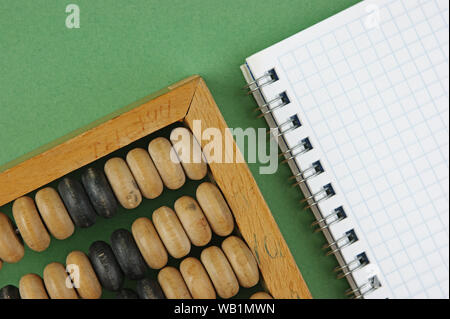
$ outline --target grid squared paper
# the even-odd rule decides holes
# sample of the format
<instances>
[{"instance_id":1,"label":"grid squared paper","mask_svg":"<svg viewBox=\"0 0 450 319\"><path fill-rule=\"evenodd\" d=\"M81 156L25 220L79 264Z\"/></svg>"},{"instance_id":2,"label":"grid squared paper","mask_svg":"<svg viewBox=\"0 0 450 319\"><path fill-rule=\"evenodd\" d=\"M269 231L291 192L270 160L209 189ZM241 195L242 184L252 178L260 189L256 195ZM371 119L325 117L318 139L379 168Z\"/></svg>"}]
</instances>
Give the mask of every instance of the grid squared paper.
<instances>
[{"instance_id":1,"label":"grid squared paper","mask_svg":"<svg viewBox=\"0 0 450 319\"><path fill-rule=\"evenodd\" d=\"M449 15L448 2L443 0L393 0L387 1L366 1L357 6L367 9L349 19L337 19L327 28L316 29L318 33L304 41L285 41L282 45L269 48L265 55L252 61L252 57L246 61L252 71L258 73L258 68L267 70L270 63L263 67L261 61L270 57L279 76L286 80L289 93L295 98L304 125L308 125L324 157L323 161L337 182L336 187L345 199L358 235L364 237L371 262L377 264L391 298L449 298L449 292L449 98Z\"/></svg>"}]
</instances>

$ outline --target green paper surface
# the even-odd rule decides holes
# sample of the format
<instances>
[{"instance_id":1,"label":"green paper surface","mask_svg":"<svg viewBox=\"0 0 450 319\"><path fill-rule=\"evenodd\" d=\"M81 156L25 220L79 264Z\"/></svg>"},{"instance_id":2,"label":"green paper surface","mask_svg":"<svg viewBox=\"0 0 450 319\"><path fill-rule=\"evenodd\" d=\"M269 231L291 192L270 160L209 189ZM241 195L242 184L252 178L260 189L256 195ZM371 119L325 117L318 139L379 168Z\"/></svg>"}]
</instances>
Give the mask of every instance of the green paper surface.
<instances>
[{"instance_id":1,"label":"green paper surface","mask_svg":"<svg viewBox=\"0 0 450 319\"><path fill-rule=\"evenodd\" d=\"M230 128L266 127L265 120L256 118L252 110L255 106L254 100L246 96L240 88L245 82L239 68L246 57L310 26L358 2L354 0L266 0L262 1L172 0L167 1L143 0L120 1L112 0L45 1L41 0L1 0L0 5L0 166L111 113L192 74L200 74L205 80ZM250 164L250 168L285 238L314 297L319 298L342 298L347 285L346 280L337 280L332 270L336 265L334 257L325 257L320 247L326 242L321 234L313 234L309 225L313 220L312 213L301 208L299 201L302 197L298 189L288 187L289 167L281 166L275 175L258 175L259 164ZM165 192L160 200L153 202L148 201L135 212L120 211L118 216L110 220L99 220L91 229L77 230L74 236L64 241L52 240L50 248L43 253L35 253L27 249L24 259L15 265L5 264L0 273L0 287L9 284L17 285L21 276L30 272L41 274L45 264L54 261L63 262L67 253L75 249L86 251L91 243L98 239L107 240L113 230L122 227L129 228L133 220L140 216L148 216L152 210L162 205L172 206L178 195L193 193L194 185L187 191ZM81 28L67 29L65 7L70 3L78 4L81 12ZM10 215L12 208L8 205L0 209Z\"/></svg>"}]
</instances>

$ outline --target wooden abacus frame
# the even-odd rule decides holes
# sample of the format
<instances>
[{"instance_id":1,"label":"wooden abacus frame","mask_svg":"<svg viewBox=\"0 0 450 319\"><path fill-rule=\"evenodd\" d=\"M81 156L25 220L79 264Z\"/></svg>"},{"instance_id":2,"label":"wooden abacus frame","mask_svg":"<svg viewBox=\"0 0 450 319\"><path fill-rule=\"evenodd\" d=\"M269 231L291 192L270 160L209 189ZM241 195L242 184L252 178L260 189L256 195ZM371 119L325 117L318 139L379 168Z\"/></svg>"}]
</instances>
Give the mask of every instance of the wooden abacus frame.
<instances>
[{"instance_id":1,"label":"wooden abacus frame","mask_svg":"<svg viewBox=\"0 0 450 319\"><path fill-rule=\"evenodd\" d=\"M212 176L224 195L234 215L238 228L257 259L266 287L275 298L287 299L294 298L312 298L308 288L269 209L222 116L212 96L203 79L198 76L193 76L166 88L89 125L0 168L0 207L65 175L113 152L170 124L180 121L192 130L194 135L204 148L208 142L201 139L202 132L209 127L219 129L224 139L232 143L231 149L222 143L223 158L234 159L233 163L214 163L206 156ZM194 120L201 120L201 132L193 130Z\"/></svg>"}]
</instances>

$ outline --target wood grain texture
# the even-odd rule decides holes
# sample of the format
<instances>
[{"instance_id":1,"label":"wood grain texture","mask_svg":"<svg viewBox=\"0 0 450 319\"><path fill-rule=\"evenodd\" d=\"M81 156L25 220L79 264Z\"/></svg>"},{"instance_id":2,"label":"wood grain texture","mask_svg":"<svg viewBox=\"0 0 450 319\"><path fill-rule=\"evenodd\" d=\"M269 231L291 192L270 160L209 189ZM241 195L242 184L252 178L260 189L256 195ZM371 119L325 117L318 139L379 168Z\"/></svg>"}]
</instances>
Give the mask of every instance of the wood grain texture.
<instances>
[{"instance_id":1,"label":"wood grain texture","mask_svg":"<svg viewBox=\"0 0 450 319\"><path fill-rule=\"evenodd\" d=\"M259 271L256 260L254 256L251 251L243 240L235 236L230 236L223 241L221 246L222 250L226 256L231 265L236 276L239 282L241 287L249 288L255 286L259 281Z\"/></svg>"},{"instance_id":2,"label":"wood grain texture","mask_svg":"<svg viewBox=\"0 0 450 319\"><path fill-rule=\"evenodd\" d=\"M187 286L191 294L194 299L216 299L216 293L213 285L205 269L200 261L196 258L188 257L181 262L179 266L180 271Z\"/></svg>"},{"instance_id":3,"label":"wood grain texture","mask_svg":"<svg viewBox=\"0 0 450 319\"><path fill-rule=\"evenodd\" d=\"M229 262L222 250L216 246L209 246L201 251L200 259L212 282L219 296L224 299L228 299L234 297L239 291L239 283Z\"/></svg>"},{"instance_id":4,"label":"wood grain texture","mask_svg":"<svg viewBox=\"0 0 450 319\"><path fill-rule=\"evenodd\" d=\"M24 247L22 243L17 235L15 231L12 223L9 217L0 211L0 258L6 262L11 263L17 263L23 258L24 254Z\"/></svg>"},{"instance_id":5,"label":"wood grain texture","mask_svg":"<svg viewBox=\"0 0 450 319\"><path fill-rule=\"evenodd\" d=\"M189 291L179 270L173 267L169 266L162 269L158 274L157 278L160 285L167 299L193 299Z\"/></svg>"},{"instance_id":6,"label":"wood grain texture","mask_svg":"<svg viewBox=\"0 0 450 319\"><path fill-rule=\"evenodd\" d=\"M258 293L254 293L250 298L251 299L273 299L270 295L265 292L256 292Z\"/></svg>"},{"instance_id":7,"label":"wood grain texture","mask_svg":"<svg viewBox=\"0 0 450 319\"><path fill-rule=\"evenodd\" d=\"M67 274L65 266L60 263L54 262L49 264L44 268L43 277L45 286L48 293L51 299L78 299L78 296L73 286L68 286L68 283L71 283L69 275Z\"/></svg>"},{"instance_id":8,"label":"wood grain texture","mask_svg":"<svg viewBox=\"0 0 450 319\"><path fill-rule=\"evenodd\" d=\"M48 187L39 190L36 194L35 199L37 207L40 213L40 215L48 230L56 239L62 240L71 236L75 230L75 226L59 194L54 188Z\"/></svg>"},{"instance_id":9,"label":"wood grain texture","mask_svg":"<svg viewBox=\"0 0 450 319\"><path fill-rule=\"evenodd\" d=\"M146 217L142 217L135 220L132 225L132 234L141 254L149 267L153 269L160 269L167 265L168 259L168 255L167 251L158 234L152 222Z\"/></svg>"},{"instance_id":10,"label":"wood grain texture","mask_svg":"<svg viewBox=\"0 0 450 319\"><path fill-rule=\"evenodd\" d=\"M202 132L208 128L217 128L231 145L231 149L226 149L222 143L224 163L213 163L210 156L206 154L213 177L228 202L243 237L255 256L266 285L272 295L276 298L311 298L311 295L270 211L250 171L236 145L220 112L203 80L196 75L168 87L162 92L156 93L151 100L144 99L91 124L85 132L81 129L32 153L14 162L20 164L0 167L0 207L8 203L110 153L175 122L184 120L185 124L191 129L203 148L209 142L201 139ZM201 120L202 129L198 132L193 128L196 120Z\"/></svg>"},{"instance_id":11,"label":"wood grain texture","mask_svg":"<svg viewBox=\"0 0 450 319\"><path fill-rule=\"evenodd\" d=\"M31 197L22 197L14 201L12 208L13 216L22 238L29 248L37 252L41 252L47 249L50 244L51 239L37 210L35 203Z\"/></svg>"},{"instance_id":12,"label":"wood grain texture","mask_svg":"<svg viewBox=\"0 0 450 319\"><path fill-rule=\"evenodd\" d=\"M95 272L89 259L86 254L80 251L73 251L66 257L66 267L73 270L69 272L70 277L75 284L76 291L77 291L79 296L84 299L99 299L102 294L102 288L100 284L97 276Z\"/></svg>"},{"instance_id":13,"label":"wood grain texture","mask_svg":"<svg viewBox=\"0 0 450 319\"><path fill-rule=\"evenodd\" d=\"M19 288L20 294L22 299L49 299L48 295L45 288L44 283L41 277L35 274L29 273L31 274L24 275L20 280L19 284Z\"/></svg>"},{"instance_id":14,"label":"wood grain texture","mask_svg":"<svg viewBox=\"0 0 450 319\"><path fill-rule=\"evenodd\" d=\"M168 88L168 92L142 104L134 108L127 107L123 109L124 113L120 114L113 118L73 137L0 173L0 207L73 171L113 152L139 139L175 122L183 119L186 114L197 84L199 80L199 76L194 76Z\"/></svg>"},{"instance_id":15,"label":"wood grain texture","mask_svg":"<svg viewBox=\"0 0 450 319\"><path fill-rule=\"evenodd\" d=\"M237 159L231 163L212 163L209 154L205 154L215 180L225 197L234 215L238 226L243 236L256 258L266 285L272 295L276 298L312 298L308 288L278 227L249 169L235 143L221 114L204 81L200 79L189 110L184 122L192 129L194 135L203 147L210 142L201 138L202 131L208 128L218 128L227 141L232 141L233 146L231 150L222 143L222 152L224 160ZM197 132L194 128L194 120L201 120L202 130Z\"/></svg>"}]
</instances>

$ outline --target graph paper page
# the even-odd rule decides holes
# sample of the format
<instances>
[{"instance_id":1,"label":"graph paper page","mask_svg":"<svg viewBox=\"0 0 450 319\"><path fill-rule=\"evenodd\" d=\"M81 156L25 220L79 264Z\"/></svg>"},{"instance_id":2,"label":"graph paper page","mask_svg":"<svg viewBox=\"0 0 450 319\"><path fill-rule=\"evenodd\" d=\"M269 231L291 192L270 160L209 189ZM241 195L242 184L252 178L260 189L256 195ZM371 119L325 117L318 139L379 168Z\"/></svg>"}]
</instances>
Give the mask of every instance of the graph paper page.
<instances>
[{"instance_id":1,"label":"graph paper page","mask_svg":"<svg viewBox=\"0 0 450 319\"><path fill-rule=\"evenodd\" d=\"M388 0L362 2L247 59L247 64L255 79L274 67L279 77L278 81L263 88L262 94L268 102L285 90L292 103L274 111L273 115L279 125L296 113L303 125L299 128L285 135L286 141L295 141L301 135L309 137L348 215L347 223L352 224L372 264L376 264L387 298L449 298L449 114L449 3L443 0ZM296 159L300 166L308 167L301 159ZM339 238L339 229L336 225L335 234ZM320 187L312 182L309 188Z\"/></svg>"}]
</instances>

